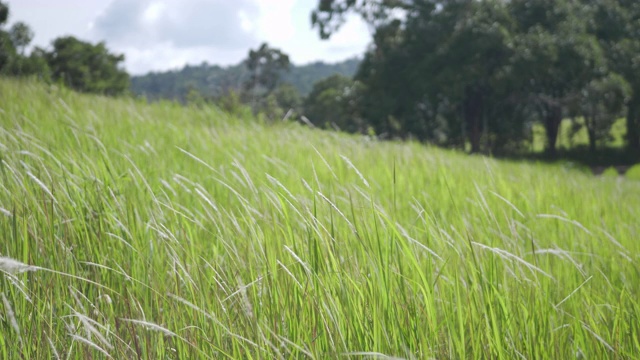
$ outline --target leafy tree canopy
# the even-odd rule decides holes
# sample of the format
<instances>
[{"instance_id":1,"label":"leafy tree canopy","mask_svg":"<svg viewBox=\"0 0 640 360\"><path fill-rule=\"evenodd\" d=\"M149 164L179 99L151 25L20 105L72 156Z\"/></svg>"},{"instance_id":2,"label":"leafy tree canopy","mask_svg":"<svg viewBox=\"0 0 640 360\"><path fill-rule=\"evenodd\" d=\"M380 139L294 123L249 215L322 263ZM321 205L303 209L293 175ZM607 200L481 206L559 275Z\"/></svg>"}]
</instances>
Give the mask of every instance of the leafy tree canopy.
<instances>
[{"instance_id":1,"label":"leafy tree canopy","mask_svg":"<svg viewBox=\"0 0 640 360\"><path fill-rule=\"evenodd\" d=\"M28 25L22 22L16 22L11 28L9 32L10 37L13 44L16 49L23 55L26 48L31 42L34 36L33 32Z\"/></svg>"},{"instance_id":2,"label":"leafy tree canopy","mask_svg":"<svg viewBox=\"0 0 640 360\"><path fill-rule=\"evenodd\" d=\"M249 73L249 77L245 82L244 86L247 91L258 92L264 92L268 93L274 90L281 82L281 73L290 69L291 64L288 55L277 49L269 47L268 43L264 43L256 50L250 50L247 58L244 63Z\"/></svg>"},{"instance_id":3,"label":"leafy tree canopy","mask_svg":"<svg viewBox=\"0 0 640 360\"><path fill-rule=\"evenodd\" d=\"M60 81L71 88L79 91L114 95L121 94L127 91L129 86L129 75L120 67L120 63L124 61L124 55L110 53L103 42L94 45L77 39L71 36L56 39L53 43L53 49L46 57L54 80Z\"/></svg>"},{"instance_id":4,"label":"leafy tree canopy","mask_svg":"<svg viewBox=\"0 0 640 360\"><path fill-rule=\"evenodd\" d=\"M304 101L304 115L317 124L323 124L326 128L337 127L342 130L353 132L362 132L366 131L366 126L362 123L358 121L359 116L357 106L358 99L362 92L362 84L350 78L340 75L334 75L316 83L311 92Z\"/></svg>"},{"instance_id":5,"label":"leafy tree canopy","mask_svg":"<svg viewBox=\"0 0 640 360\"><path fill-rule=\"evenodd\" d=\"M637 55L640 51L640 2L629 0L390 0L319 0L310 18L322 38L328 38L338 30L350 13L360 15L373 29L373 41L356 76L365 89L359 105L365 121L373 126L377 132L399 137L413 136L420 140L461 147L470 146L471 151L499 151L527 141L533 123L541 123L546 131L548 152L554 155L561 120L568 115L592 118L593 137L605 137L614 118L627 112L629 145L640 143L640 86ZM593 102L601 95L594 109L579 105L588 99Z\"/></svg>"}]
</instances>

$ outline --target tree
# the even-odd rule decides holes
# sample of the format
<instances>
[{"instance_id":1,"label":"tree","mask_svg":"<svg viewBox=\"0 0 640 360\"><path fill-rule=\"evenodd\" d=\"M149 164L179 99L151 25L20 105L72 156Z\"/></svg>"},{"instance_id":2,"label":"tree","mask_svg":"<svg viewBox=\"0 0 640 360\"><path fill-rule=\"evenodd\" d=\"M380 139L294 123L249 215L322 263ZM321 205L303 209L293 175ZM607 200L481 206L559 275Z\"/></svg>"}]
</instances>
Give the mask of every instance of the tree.
<instances>
[{"instance_id":1,"label":"tree","mask_svg":"<svg viewBox=\"0 0 640 360\"><path fill-rule=\"evenodd\" d=\"M14 58L16 54L15 46L14 46L9 33L1 28L6 24L9 14L9 9L7 5L0 1L0 73L7 73L8 69Z\"/></svg>"},{"instance_id":2,"label":"tree","mask_svg":"<svg viewBox=\"0 0 640 360\"><path fill-rule=\"evenodd\" d=\"M0 1L0 26L5 24L8 19L9 13L9 9L7 5L4 2Z\"/></svg>"},{"instance_id":3,"label":"tree","mask_svg":"<svg viewBox=\"0 0 640 360\"><path fill-rule=\"evenodd\" d=\"M362 91L362 84L342 75L334 75L325 79L315 83L312 90L305 100L303 105L304 115L310 119L314 124L324 124L325 128L334 125L345 131L352 132L365 132L367 129L365 124L360 120L358 107L359 96Z\"/></svg>"},{"instance_id":4,"label":"tree","mask_svg":"<svg viewBox=\"0 0 640 360\"><path fill-rule=\"evenodd\" d=\"M514 25L502 1L462 1L448 3L441 7L432 7L431 33L439 32L440 39L435 48L428 72L432 74L429 92L440 98L445 98L459 108L462 115L464 132L473 152L481 151L482 134L488 135L496 131L490 127L488 115L498 116L499 103L496 99L508 100L506 92L502 83L508 73L508 65L513 52L512 39ZM414 36L420 36L421 32L413 31Z\"/></svg>"},{"instance_id":5,"label":"tree","mask_svg":"<svg viewBox=\"0 0 640 360\"><path fill-rule=\"evenodd\" d=\"M602 70L606 65L604 54L595 37L587 31L591 14L588 8L574 0L514 0L509 3L509 9L518 26L514 40L516 50L512 62L514 79L523 93L522 101L535 110L546 131L547 139L546 150L553 157L556 153L556 145L561 121L567 113L567 108L593 80L606 74Z\"/></svg>"},{"instance_id":6,"label":"tree","mask_svg":"<svg viewBox=\"0 0 640 360\"><path fill-rule=\"evenodd\" d=\"M272 121L281 120L299 114L300 106L302 100L298 91L290 84L282 84L271 91L258 98L255 98L252 103L252 107L254 114L262 114L268 120Z\"/></svg>"},{"instance_id":7,"label":"tree","mask_svg":"<svg viewBox=\"0 0 640 360\"><path fill-rule=\"evenodd\" d=\"M312 11L311 20L313 26L318 28L319 34L322 39L328 39L343 25L346 19L346 15L351 12L357 13L368 23L373 27L377 29L389 23L399 11L409 11L414 10L423 6L431 7L447 1L429 0L420 1L406 0L318 0L318 5L316 9Z\"/></svg>"},{"instance_id":8,"label":"tree","mask_svg":"<svg viewBox=\"0 0 640 360\"><path fill-rule=\"evenodd\" d=\"M43 67L39 57L40 54L36 51L32 56L25 56L26 48L30 43L34 35L32 30L24 22L16 22L7 33L11 44L12 49L10 51L11 54L6 69L5 73L16 76L32 75L42 73L41 78L47 78L48 70L46 66Z\"/></svg>"},{"instance_id":9,"label":"tree","mask_svg":"<svg viewBox=\"0 0 640 360\"><path fill-rule=\"evenodd\" d=\"M247 59L243 62L250 74L243 85L245 101L251 104L254 114L263 113L268 119L273 120L284 117L284 112L278 103L274 91L281 83L281 79L282 73L288 71L290 67L290 61L288 56L278 49L270 48L267 43L263 43L257 50L250 50Z\"/></svg>"},{"instance_id":10,"label":"tree","mask_svg":"<svg viewBox=\"0 0 640 360\"><path fill-rule=\"evenodd\" d=\"M18 62L12 66L12 74L22 76L34 75L41 80L48 81L52 80L46 57L46 51L36 46L31 52L29 56L18 56Z\"/></svg>"},{"instance_id":11,"label":"tree","mask_svg":"<svg viewBox=\"0 0 640 360\"><path fill-rule=\"evenodd\" d=\"M245 81L244 86L246 91L260 94L269 93L275 89L280 83L282 72L288 71L290 67L290 61L288 55L278 49L270 48L267 43L263 43L257 50L250 50L248 57L244 62L249 72L249 78Z\"/></svg>"},{"instance_id":12,"label":"tree","mask_svg":"<svg viewBox=\"0 0 640 360\"><path fill-rule=\"evenodd\" d=\"M0 74L15 76L36 75L40 78L46 80L50 78L47 64L42 49L36 48L32 50L30 56L25 56L26 48L30 43L33 37L33 32L24 22L16 22L7 32L2 28L9 16L9 7L0 1Z\"/></svg>"},{"instance_id":13,"label":"tree","mask_svg":"<svg viewBox=\"0 0 640 360\"><path fill-rule=\"evenodd\" d=\"M631 92L627 107L626 121L627 129L627 144L630 150L640 153L640 2L633 0L581 0L587 5L594 9L594 16L590 30L598 39L608 59L608 67L613 71L623 76L631 87Z\"/></svg>"},{"instance_id":14,"label":"tree","mask_svg":"<svg viewBox=\"0 0 640 360\"><path fill-rule=\"evenodd\" d=\"M246 105L242 103L240 95L233 89L229 89L228 92L222 95L218 96L214 99L215 104L227 113L239 117L245 117L251 114L251 109Z\"/></svg>"},{"instance_id":15,"label":"tree","mask_svg":"<svg viewBox=\"0 0 640 360\"><path fill-rule=\"evenodd\" d=\"M22 22L17 22L10 28L9 35L14 46L17 49L21 56L24 56L25 49L31 42L34 36L33 31L29 27L29 26Z\"/></svg>"},{"instance_id":16,"label":"tree","mask_svg":"<svg viewBox=\"0 0 640 360\"><path fill-rule=\"evenodd\" d=\"M592 153L596 152L596 142L607 140L610 135L611 127L618 118L624 114L625 104L631 92L631 88L624 78L617 74L611 73L605 77L593 80L583 90L577 104L576 113L583 116L589 139L589 146Z\"/></svg>"},{"instance_id":17,"label":"tree","mask_svg":"<svg viewBox=\"0 0 640 360\"><path fill-rule=\"evenodd\" d=\"M640 148L640 3L636 0L320 0L310 19L322 38L329 38L344 22L348 13L358 13L374 30L373 41L355 78L366 86L361 107L365 119L378 130L402 137L414 136L421 140L456 146L469 144L472 151L514 149L527 138L527 130L536 121L543 125L547 136L546 151L554 156L561 122L565 116L581 116L585 118L592 148L604 138L615 116L623 113L619 107L628 98L627 133L630 148ZM631 97L627 96L628 84L631 88Z\"/></svg>"},{"instance_id":18,"label":"tree","mask_svg":"<svg viewBox=\"0 0 640 360\"><path fill-rule=\"evenodd\" d=\"M73 89L78 91L114 95L122 94L128 90L129 84L129 75L118 66L124 61L124 55L110 53L103 42L93 45L70 36L56 39L53 43L53 50L47 54L47 61L52 73L53 79L61 82Z\"/></svg>"},{"instance_id":19,"label":"tree","mask_svg":"<svg viewBox=\"0 0 640 360\"><path fill-rule=\"evenodd\" d=\"M402 49L402 45L404 33L402 29L400 21L392 21L387 24L379 26L376 30L373 37L373 43L367 52L354 79L362 84L362 95L357 103L362 116L378 135L383 138L405 137L410 131L423 141L423 131L407 130L407 124L403 121L405 117L405 109L409 109L414 100L409 98L407 89L414 85L416 81L410 81L409 64L410 59Z\"/></svg>"},{"instance_id":20,"label":"tree","mask_svg":"<svg viewBox=\"0 0 640 360\"><path fill-rule=\"evenodd\" d=\"M289 111L293 111L294 113L298 113L302 104L302 98L299 92L293 85L285 83L280 85L276 88L272 92L279 107L284 110L285 113Z\"/></svg>"},{"instance_id":21,"label":"tree","mask_svg":"<svg viewBox=\"0 0 640 360\"><path fill-rule=\"evenodd\" d=\"M189 105L197 107L201 107L205 105L207 103L207 99L206 98L195 86L191 85L188 89L187 93L185 97L185 103Z\"/></svg>"},{"instance_id":22,"label":"tree","mask_svg":"<svg viewBox=\"0 0 640 360\"><path fill-rule=\"evenodd\" d=\"M620 52L628 54L624 63L621 73L625 74L625 78L631 86L632 92L628 105L626 120L627 133L626 138L629 149L640 154L640 39L636 37L623 40L617 46Z\"/></svg>"},{"instance_id":23,"label":"tree","mask_svg":"<svg viewBox=\"0 0 640 360\"><path fill-rule=\"evenodd\" d=\"M356 78L366 86L364 116L379 131L402 137L413 136L420 140L441 143L464 143L466 138L473 152L481 151L481 135L490 133L488 115L496 111L490 99L500 97L498 84L504 79L511 52L511 32L513 25L502 1L478 1L472 0L450 1L407 1L397 0L373 1L344 1L321 1L312 15L312 23L319 28L321 37L327 38L343 23L346 12L353 11L359 14L375 28L373 45L366 55Z\"/></svg>"}]
</instances>

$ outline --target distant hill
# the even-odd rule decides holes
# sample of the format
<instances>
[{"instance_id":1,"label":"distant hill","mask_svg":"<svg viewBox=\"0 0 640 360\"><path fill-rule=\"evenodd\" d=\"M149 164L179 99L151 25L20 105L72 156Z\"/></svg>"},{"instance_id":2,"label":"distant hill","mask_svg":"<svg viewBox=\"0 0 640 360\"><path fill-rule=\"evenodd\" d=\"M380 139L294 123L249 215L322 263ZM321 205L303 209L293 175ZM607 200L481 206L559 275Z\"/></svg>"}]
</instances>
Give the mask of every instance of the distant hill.
<instances>
[{"instance_id":1,"label":"distant hill","mask_svg":"<svg viewBox=\"0 0 640 360\"><path fill-rule=\"evenodd\" d=\"M284 75L284 81L290 83L296 87L304 97L312 90L312 88L315 82L336 74L344 75L350 77L354 76L361 61L359 58L353 58L342 62L330 64L319 62L315 62L310 64L299 66L294 66L289 73Z\"/></svg>"},{"instance_id":2,"label":"distant hill","mask_svg":"<svg viewBox=\"0 0 640 360\"><path fill-rule=\"evenodd\" d=\"M205 63L196 66L188 65L180 70L161 72L152 72L148 74L131 78L131 89L134 94L145 96L149 99L170 99L183 100L190 89L195 89L206 95L218 95L229 89L238 89L248 74L242 64L225 67ZM301 95L306 96L311 90L315 82L335 74L339 74L351 77L355 74L360 63L360 59L352 58L342 62L330 64L322 62L316 62L299 66L292 66L291 70L283 76L285 82L290 83L300 91Z\"/></svg>"}]
</instances>

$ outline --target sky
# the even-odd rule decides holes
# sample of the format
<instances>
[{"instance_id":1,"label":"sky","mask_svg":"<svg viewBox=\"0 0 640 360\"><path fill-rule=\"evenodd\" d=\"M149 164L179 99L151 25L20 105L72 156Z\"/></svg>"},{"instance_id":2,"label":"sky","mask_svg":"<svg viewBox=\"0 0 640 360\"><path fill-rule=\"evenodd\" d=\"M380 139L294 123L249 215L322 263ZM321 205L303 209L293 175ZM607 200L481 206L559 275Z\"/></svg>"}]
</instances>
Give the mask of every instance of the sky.
<instances>
[{"instance_id":1,"label":"sky","mask_svg":"<svg viewBox=\"0 0 640 360\"><path fill-rule=\"evenodd\" d=\"M329 40L320 40L317 30L311 28L310 15L318 0L3 0L10 8L9 25L18 21L24 21L35 32L34 46L49 47L53 39L61 36L72 35L82 40L92 42L105 41L112 52L125 54L125 69L134 75L180 68L186 64L197 65L205 61L210 64L225 65L237 64L247 56L249 49L255 49L264 42L289 54L291 61L298 65L316 61L335 62L363 54L371 37L368 27L363 21L354 16Z\"/></svg>"}]
</instances>

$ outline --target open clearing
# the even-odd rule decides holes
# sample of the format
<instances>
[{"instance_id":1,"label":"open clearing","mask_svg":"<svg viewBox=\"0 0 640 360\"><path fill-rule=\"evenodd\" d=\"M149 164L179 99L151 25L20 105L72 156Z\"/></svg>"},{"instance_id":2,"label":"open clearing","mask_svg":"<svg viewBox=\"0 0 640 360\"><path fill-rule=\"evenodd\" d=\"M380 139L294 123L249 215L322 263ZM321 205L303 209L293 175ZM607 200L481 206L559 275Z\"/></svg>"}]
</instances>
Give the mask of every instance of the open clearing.
<instances>
[{"instance_id":1,"label":"open clearing","mask_svg":"<svg viewBox=\"0 0 640 360\"><path fill-rule=\"evenodd\" d=\"M169 103L154 104L81 95L29 82L0 81L0 356L4 359L70 359L369 358L506 359L637 358L640 351L640 181L595 177L566 167L498 161L425 147L414 143L379 143L364 138L308 129L293 122L267 125L230 117L213 108L185 108Z\"/></svg>"}]
</instances>

